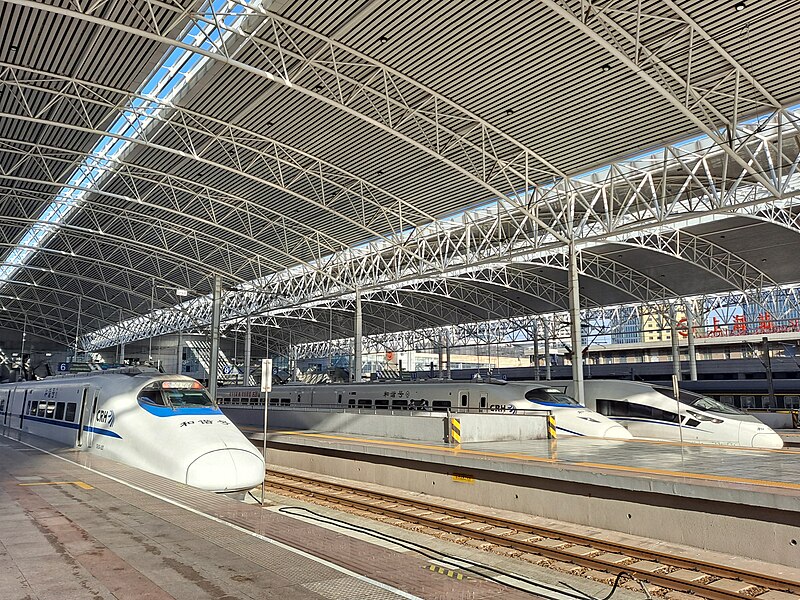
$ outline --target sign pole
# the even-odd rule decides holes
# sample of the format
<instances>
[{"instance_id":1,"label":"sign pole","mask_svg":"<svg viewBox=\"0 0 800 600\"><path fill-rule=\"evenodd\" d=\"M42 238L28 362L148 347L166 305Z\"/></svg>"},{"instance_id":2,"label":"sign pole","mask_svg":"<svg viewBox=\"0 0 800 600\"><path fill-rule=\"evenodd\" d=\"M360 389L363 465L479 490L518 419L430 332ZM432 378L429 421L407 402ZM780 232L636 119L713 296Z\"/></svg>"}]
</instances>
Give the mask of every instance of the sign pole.
<instances>
[{"instance_id":1,"label":"sign pole","mask_svg":"<svg viewBox=\"0 0 800 600\"><path fill-rule=\"evenodd\" d=\"M263 442L262 453L264 458L265 466L264 476L262 480L261 501L261 505L263 508L265 501L266 460L267 425L268 411L268 396L272 388L272 359L264 358L261 362L261 391L264 395L264 408L263 431Z\"/></svg>"}]
</instances>

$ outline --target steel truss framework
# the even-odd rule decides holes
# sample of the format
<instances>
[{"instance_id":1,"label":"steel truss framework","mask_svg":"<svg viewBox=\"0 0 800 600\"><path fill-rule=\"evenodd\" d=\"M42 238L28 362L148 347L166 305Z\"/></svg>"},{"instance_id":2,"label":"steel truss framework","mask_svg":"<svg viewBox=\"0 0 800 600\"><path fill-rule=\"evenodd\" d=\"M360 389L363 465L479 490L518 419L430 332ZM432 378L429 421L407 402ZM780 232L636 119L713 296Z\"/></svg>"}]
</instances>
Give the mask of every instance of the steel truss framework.
<instances>
[{"instance_id":1,"label":"steel truss framework","mask_svg":"<svg viewBox=\"0 0 800 600\"><path fill-rule=\"evenodd\" d=\"M385 307L395 306L434 323L461 322L454 338L520 339L533 331L525 306L486 289L515 289L556 309L564 308L564 284L530 274L525 265L566 268L565 243L577 239L582 276L605 282L637 302L657 305L677 299L679 294L633 268L592 251L610 243L639 247L700 266L752 302L763 302L759 289L776 284L763 271L727 250L680 228L737 214L798 230L797 205L800 113L782 107L752 76L670 0L630 11L629 3L545 0L545 4L631 69L709 137L691 143L666 147L659 154L613 164L583 176L568 176L537 153L445 97L365 55L284 18L248 4L249 17L235 27L177 3L154 2L162 12L140 11L138 25L117 23L96 16L101 3L79 2L62 8L28 0L8 1L181 47L163 26L163 10L174 10L174 23L186 20L228 32L214 53L183 44L187 49L243 71L272 80L362 120L436 158L444 166L480 184L498 202L449 220L432 220L424 209L324 160L261 135L165 101L8 64L0 65L0 90L16 97L18 110L1 117L101 136L109 115L123 114L135 126L145 114L154 120L124 137L134 148L119 160L7 139L0 141L0 150L17 159L1 171L0 199L21 224L37 224L37 209L60 188L71 167L87 159L101 175L80 207L82 225L58 225L60 261L51 271L69 273L79 256L92 256L121 269L139 300L124 307L140 313L158 277L159 284L198 290L209 273L222 273L229 289L224 298L223 320L234 321L246 315L293 315L305 327L317 321L313 308L342 308L357 289L390 329L403 328L409 319L384 317ZM137 164L137 155L148 150L186 158L258 185L278 190L317 210L329 213L370 241L355 248L232 189L216 189L194 178ZM91 349L202 326L210 322L210 300L202 296L171 308L162 293L157 312L104 327L81 337L80 346ZM86 276L106 299L121 285L117 268ZM439 332L419 326L405 338L439 339ZM711 77L702 69L710 62L726 66ZM587 312L604 310L585 297ZM740 115L764 115L756 121L741 121Z\"/></svg>"}]
</instances>

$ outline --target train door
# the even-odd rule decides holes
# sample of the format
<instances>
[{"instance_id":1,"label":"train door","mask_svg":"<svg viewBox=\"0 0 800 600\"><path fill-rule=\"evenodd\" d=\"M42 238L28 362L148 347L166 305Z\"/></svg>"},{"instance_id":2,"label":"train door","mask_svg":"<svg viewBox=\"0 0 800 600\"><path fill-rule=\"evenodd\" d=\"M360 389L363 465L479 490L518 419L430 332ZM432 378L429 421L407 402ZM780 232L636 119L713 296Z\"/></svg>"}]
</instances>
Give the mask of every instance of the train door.
<instances>
[{"instance_id":1,"label":"train door","mask_svg":"<svg viewBox=\"0 0 800 600\"><path fill-rule=\"evenodd\" d=\"M459 399L458 408L465 409L469 407L469 390L460 390L458 393Z\"/></svg>"},{"instance_id":2,"label":"train door","mask_svg":"<svg viewBox=\"0 0 800 600\"><path fill-rule=\"evenodd\" d=\"M19 422L19 429L22 430L25 412L27 408L27 402L28 390L24 390L24 393L22 403L20 407ZM17 388L15 388L14 393L15 397L17 392Z\"/></svg>"},{"instance_id":3,"label":"train door","mask_svg":"<svg viewBox=\"0 0 800 600\"><path fill-rule=\"evenodd\" d=\"M3 415L3 425L6 426L8 421L8 414L10 410L11 398L11 390L9 389L6 393L5 398L0 398L0 411Z\"/></svg>"},{"instance_id":4,"label":"train door","mask_svg":"<svg viewBox=\"0 0 800 600\"><path fill-rule=\"evenodd\" d=\"M89 398L89 388L87 387L82 390L82 396L80 404L79 417L79 426L76 447L83 447L86 443L87 447L91 447L91 440L87 438L91 421L93 416L93 411L90 410L91 407L86 405Z\"/></svg>"}]
</instances>

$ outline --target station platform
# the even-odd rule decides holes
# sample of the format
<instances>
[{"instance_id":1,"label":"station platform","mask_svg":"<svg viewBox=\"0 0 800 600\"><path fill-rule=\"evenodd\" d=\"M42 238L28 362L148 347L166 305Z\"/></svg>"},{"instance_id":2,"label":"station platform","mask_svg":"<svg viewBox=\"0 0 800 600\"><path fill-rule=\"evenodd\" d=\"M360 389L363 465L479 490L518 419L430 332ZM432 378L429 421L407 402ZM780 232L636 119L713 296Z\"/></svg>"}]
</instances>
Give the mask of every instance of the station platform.
<instances>
[{"instance_id":1,"label":"station platform","mask_svg":"<svg viewBox=\"0 0 800 600\"><path fill-rule=\"evenodd\" d=\"M231 600L253 598L308 599L477 598L526 598L538 596L511 590L495 582L469 577L457 580L430 570L426 558L364 541L223 496L198 490L87 453L60 449L42 438L6 431L0 437L0 595L5 600L134 599L138 600L199 599Z\"/></svg>"},{"instance_id":2,"label":"station platform","mask_svg":"<svg viewBox=\"0 0 800 600\"><path fill-rule=\"evenodd\" d=\"M570 437L548 440L462 444L458 446L330 434L308 431L285 431L268 433L268 463L456 499L487 507L524 512L558 520L663 540L740 556L764 559L795 567L800 566L800 458L795 450L758 450L702 445L682 445L668 442L624 441ZM264 434L254 431L245 431L257 446Z\"/></svg>"}]
</instances>

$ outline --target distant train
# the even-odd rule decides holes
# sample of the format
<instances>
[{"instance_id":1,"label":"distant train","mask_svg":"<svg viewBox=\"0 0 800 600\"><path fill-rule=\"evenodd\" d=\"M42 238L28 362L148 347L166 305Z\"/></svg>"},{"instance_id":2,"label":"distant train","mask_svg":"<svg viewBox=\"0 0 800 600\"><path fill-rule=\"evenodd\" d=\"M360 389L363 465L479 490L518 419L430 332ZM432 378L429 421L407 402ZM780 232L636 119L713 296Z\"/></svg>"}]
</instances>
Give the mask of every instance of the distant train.
<instances>
[{"instance_id":1,"label":"distant train","mask_svg":"<svg viewBox=\"0 0 800 600\"><path fill-rule=\"evenodd\" d=\"M620 423L636 438L658 439L771 449L783 448L783 441L775 431L751 415L706 396L683 390L679 392L679 403L675 400L672 389L648 383L617 380L592 380L584 381L584 386L587 406ZM573 388L572 382L552 382L553 386L570 393Z\"/></svg>"},{"instance_id":2,"label":"distant train","mask_svg":"<svg viewBox=\"0 0 800 600\"><path fill-rule=\"evenodd\" d=\"M263 480L265 464L262 455L222 413L199 382L186 376L161 374L154 371L144 372L139 369L126 369L116 373L104 372L81 375L56 376L37 381L25 381L0 385L0 419L4 428L19 430L57 441L188 485L215 492L239 492L256 487Z\"/></svg>"},{"instance_id":3,"label":"distant train","mask_svg":"<svg viewBox=\"0 0 800 600\"><path fill-rule=\"evenodd\" d=\"M415 410L444 411L448 409L506 413L528 410L550 411L555 417L557 429L560 433L571 435L628 439L632 436L625 428L612 420L576 403L574 399L548 384L538 383L492 383L437 381L394 381L388 382L341 384L287 384L274 387L269 396L269 406L367 409L384 410ZM217 400L220 405L264 405L257 387L220 387L217 391Z\"/></svg>"}]
</instances>

